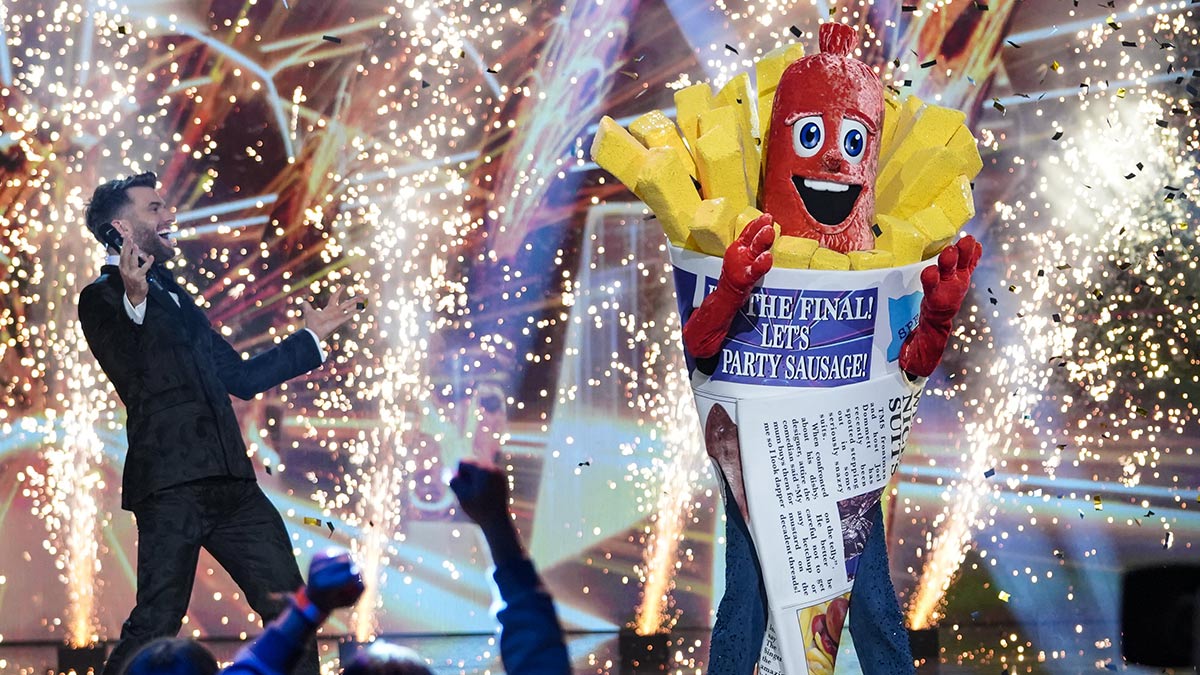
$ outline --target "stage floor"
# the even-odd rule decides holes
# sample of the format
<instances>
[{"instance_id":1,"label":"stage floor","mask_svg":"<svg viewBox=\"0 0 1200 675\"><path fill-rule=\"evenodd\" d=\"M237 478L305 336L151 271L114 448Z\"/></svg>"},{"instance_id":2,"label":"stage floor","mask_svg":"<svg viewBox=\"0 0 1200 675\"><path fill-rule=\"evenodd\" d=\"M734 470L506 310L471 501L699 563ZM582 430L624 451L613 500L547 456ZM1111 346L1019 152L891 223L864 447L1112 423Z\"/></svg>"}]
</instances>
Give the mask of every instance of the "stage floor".
<instances>
[{"instance_id":1,"label":"stage floor","mask_svg":"<svg viewBox=\"0 0 1200 675\"><path fill-rule=\"evenodd\" d=\"M498 641L494 635L426 635L422 636L398 636L388 640L413 648L432 662L432 670L439 675L500 675L504 673L498 654ZM576 675L627 675L662 671L622 667L616 633L576 633L568 636L568 645ZM56 669L56 644L6 645L0 642L0 674L43 675ZM669 672L681 675L701 675L706 671L709 643L706 629L676 631ZM919 674L964 675L979 673L1059 673L1076 672L1070 663L1033 663L1027 662L1005 671L996 663L940 664L919 669ZM340 673L338 658L339 641L334 638L321 639L322 671L329 675ZM202 640L222 664L232 659L242 644L235 640ZM852 655L838 661L837 675L859 673L854 659ZM1121 665L1121 672L1151 674L1164 670ZM944 649L953 637L946 631L939 631Z\"/></svg>"}]
</instances>

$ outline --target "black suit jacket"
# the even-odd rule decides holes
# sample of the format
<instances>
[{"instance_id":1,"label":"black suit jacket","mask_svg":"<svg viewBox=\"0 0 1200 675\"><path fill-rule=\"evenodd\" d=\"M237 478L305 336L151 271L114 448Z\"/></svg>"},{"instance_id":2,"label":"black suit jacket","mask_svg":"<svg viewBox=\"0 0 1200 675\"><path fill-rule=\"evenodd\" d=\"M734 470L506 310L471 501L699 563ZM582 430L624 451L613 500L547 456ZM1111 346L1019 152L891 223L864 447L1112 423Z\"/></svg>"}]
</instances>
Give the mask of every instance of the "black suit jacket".
<instances>
[{"instance_id":1,"label":"black suit jacket","mask_svg":"<svg viewBox=\"0 0 1200 675\"><path fill-rule=\"evenodd\" d=\"M151 285L143 325L134 324L125 310L123 281L116 266L104 265L100 277L85 288L79 297L79 314L86 341L126 407L128 448L123 477L122 508L129 509L156 490L203 478L226 476L254 479L255 475L229 396L249 399L322 364L315 339L301 330L273 348L246 361L212 327L207 318L186 292L168 280L183 306L177 306L166 290Z\"/></svg>"}]
</instances>

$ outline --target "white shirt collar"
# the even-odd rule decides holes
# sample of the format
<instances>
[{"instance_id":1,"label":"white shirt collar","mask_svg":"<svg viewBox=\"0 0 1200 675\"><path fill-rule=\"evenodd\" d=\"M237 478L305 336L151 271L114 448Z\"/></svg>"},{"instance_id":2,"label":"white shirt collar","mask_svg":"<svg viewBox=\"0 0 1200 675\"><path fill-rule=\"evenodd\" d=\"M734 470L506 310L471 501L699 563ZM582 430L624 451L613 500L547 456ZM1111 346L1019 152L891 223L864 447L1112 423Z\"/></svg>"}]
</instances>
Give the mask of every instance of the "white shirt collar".
<instances>
[{"instance_id":1,"label":"white shirt collar","mask_svg":"<svg viewBox=\"0 0 1200 675\"><path fill-rule=\"evenodd\" d=\"M119 266L120 262L120 258L119 254L111 254L106 256L105 261L105 265L115 265Z\"/></svg>"}]
</instances>

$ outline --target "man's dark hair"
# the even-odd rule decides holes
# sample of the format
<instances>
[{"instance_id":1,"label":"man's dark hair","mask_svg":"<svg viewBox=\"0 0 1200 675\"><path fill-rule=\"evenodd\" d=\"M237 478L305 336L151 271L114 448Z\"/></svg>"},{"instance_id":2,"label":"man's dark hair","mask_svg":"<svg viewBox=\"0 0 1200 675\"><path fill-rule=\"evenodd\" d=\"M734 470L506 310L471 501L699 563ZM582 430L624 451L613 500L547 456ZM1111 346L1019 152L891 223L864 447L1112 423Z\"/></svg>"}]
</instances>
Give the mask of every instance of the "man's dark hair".
<instances>
[{"instance_id":1,"label":"man's dark hair","mask_svg":"<svg viewBox=\"0 0 1200 675\"><path fill-rule=\"evenodd\" d=\"M127 194L128 189L134 187L157 188L157 176L152 171L106 182L96 188L86 210L86 227L102 243L106 243L100 237L100 228L118 218L122 209L132 203Z\"/></svg>"},{"instance_id":2,"label":"man's dark hair","mask_svg":"<svg viewBox=\"0 0 1200 675\"><path fill-rule=\"evenodd\" d=\"M124 668L122 675L215 675L219 669L214 657L204 646L194 640L185 638L159 638L147 644L137 651Z\"/></svg>"}]
</instances>

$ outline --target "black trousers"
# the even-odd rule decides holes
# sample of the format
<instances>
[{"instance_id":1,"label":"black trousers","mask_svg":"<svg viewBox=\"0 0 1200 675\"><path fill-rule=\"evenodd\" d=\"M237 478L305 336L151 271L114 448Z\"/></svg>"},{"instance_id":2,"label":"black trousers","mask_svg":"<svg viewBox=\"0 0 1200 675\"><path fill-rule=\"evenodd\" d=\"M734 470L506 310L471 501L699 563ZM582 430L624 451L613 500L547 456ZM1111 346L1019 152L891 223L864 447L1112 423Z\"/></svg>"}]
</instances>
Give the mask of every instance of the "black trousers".
<instances>
[{"instance_id":1,"label":"black trousers","mask_svg":"<svg viewBox=\"0 0 1200 675\"><path fill-rule=\"evenodd\" d=\"M150 640L177 635L190 600L201 546L208 551L240 587L252 610L267 623L285 608L287 596L303 583L282 517L254 481L219 477L185 484L156 492L133 507L138 531L137 580L136 605L123 625L120 640L107 661L102 675L119 675L134 653ZM318 657L314 641L295 672L314 675L319 673Z\"/></svg>"}]
</instances>

